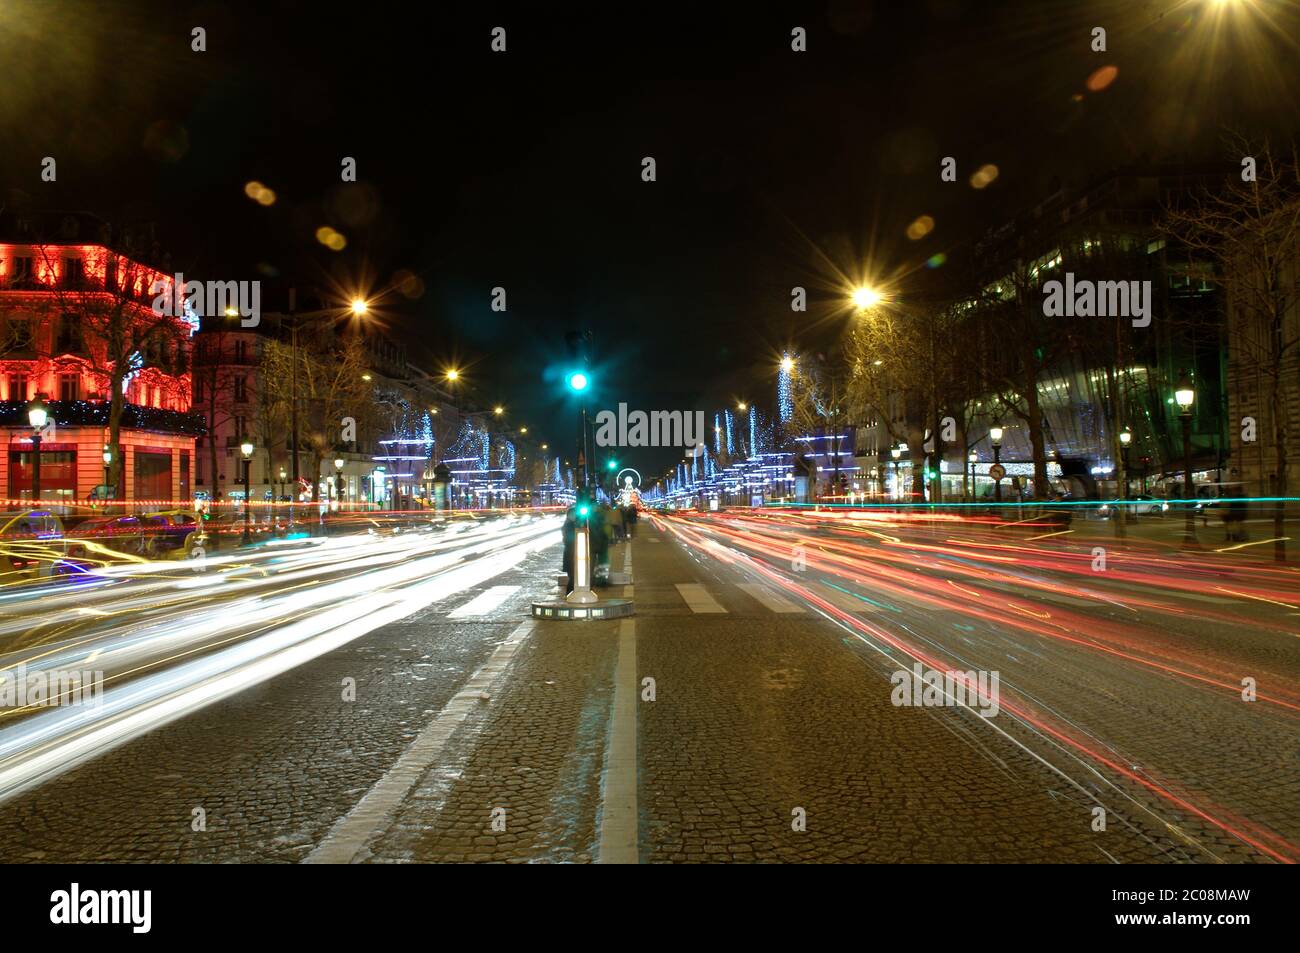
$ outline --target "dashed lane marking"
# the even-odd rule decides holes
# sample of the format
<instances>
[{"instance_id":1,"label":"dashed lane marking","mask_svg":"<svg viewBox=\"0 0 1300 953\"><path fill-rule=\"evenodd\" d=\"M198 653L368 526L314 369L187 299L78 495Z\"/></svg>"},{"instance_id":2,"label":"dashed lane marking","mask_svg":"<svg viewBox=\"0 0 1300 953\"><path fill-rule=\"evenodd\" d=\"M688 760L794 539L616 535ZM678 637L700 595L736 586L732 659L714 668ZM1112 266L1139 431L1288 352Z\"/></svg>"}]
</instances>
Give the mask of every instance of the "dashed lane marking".
<instances>
[{"instance_id":1,"label":"dashed lane marking","mask_svg":"<svg viewBox=\"0 0 1300 953\"><path fill-rule=\"evenodd\" d=\"M697 583L690 583L686 584L678 583L676 587L683 599L694 613L725 613L728 611L708 593L703 586Z\"/></svg>"},{"instance_id":2,"label":"dashed lane marking","mask_svg":"<svg viewBox=\"0 0 1300 953\"><path fill-rule=\"evenodd\" d=\"M783 614L803 613L807 611L801 606L786 599L772 590L760 584L754 583L740 584L739 588L755 599L772 612Z\"/></svg>"},{"instance_id":3,"label":"dashed lane marking","mask_svg":"<svg viewBox=\"0 0 1300 953\"><path fill-rule=\"evenodd\" d=\"M484 616L489 615L510 597L522 587L516 585L494 586L481 593L469 602L455 609L449 613L448 618L460 618Z\"/></svg>"}]
</instances>

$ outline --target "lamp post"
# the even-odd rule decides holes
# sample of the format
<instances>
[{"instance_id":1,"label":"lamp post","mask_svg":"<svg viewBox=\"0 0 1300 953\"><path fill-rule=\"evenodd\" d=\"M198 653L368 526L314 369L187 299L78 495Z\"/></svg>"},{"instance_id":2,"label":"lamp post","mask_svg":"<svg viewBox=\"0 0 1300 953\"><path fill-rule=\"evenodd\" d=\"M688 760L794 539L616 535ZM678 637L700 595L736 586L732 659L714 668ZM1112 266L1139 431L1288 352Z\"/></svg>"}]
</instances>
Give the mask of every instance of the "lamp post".
<instances>
[{"instance_id":1,"label":"lamp post","mask_svg":"<svg viewBox=\"0 0 1300 953\"><path fill-rule=\"evenodd\" d=\"M1194 548L1198 546L1195 533L1193 504L1194 496L1191 455L1191 433L1192 409L1195 397L1194 388L1187 374L1183 371L1175 392L1175 400L1180 410L1183 444L1185 516L1183 547Z\"/></svg>"},{"instance_id":2,"label":"lamp post","mask_svg":"<svg viewBox=\"0 0 1300 953\"><path fill-rule=\"evenodd\" d=\"M970 499L973 501L976 497L976 465L978 461L978 456L976 452L972 451L969 455L970 471Z\"/></svg>"},{"instance_id":3,"label":"lamp post","mask_svg":"<svg viewBox=\"0 0 1300 953\"><path fill-rule=\"evenodd\" d=\"M283 498L285 494L285 482L287 478L287 473L283 466L279 468L278 474L279 480L280 497Z\"/></svg>"},{"instance_id":4,"label":"lamp post","mask_svg":"<svg viewBox=\"0 0 1300 953\"><path fill-rule=\"evenodd\" d=\"M1130 429L1126 425L1119 435L1122 471L1121 477L1120 496L1122 501L1127 501L1129 497L1129 476L1130 470L1129 453L1133 435ZM1136 522L1136 515L1132 507L1124 506L1124 522Z\"/></svg>"},{"instance_id":5,"label":"lamp post","mask_svg":"<svg viewBox=\"0 0 1300 953\"><path fill-rule=\"evenodd\" d=\"M250 517L251 513L251 461L254 450L254 446L251 440L246 436L241 440L240 449L243 460L244 478L244 502L245 506L242 542L246 545L251 542Z\"/></svg>"},{"instance_id":6,"label":"lamp post","mask_svg":"<svg viewBox=\"0 0 1300 953\"><path fill-rule=\"evenodd\" d=\"M110 445L105 445L102 455L104 466L104 479L105 487L108 486L110 476L112 459L112 451Z\"/></svg>"},{"instance_id":7,"label":"lamp post","mask_svg":"<svg viewBox=\"0 0 1300 953\"><path fill-rule=\"evenodd\" d=\"M29 403L27 410L29 423L33 430L32 440L33 450L32 483L32 498L34 507L39 507L40 503L41 490L40 485L41 431L48 423L48 407L45 401L45 394L38 394L34 400Z\"/></svg>"},{"instance_id":8,"label":"lamp post","mask_svg":"<svg viewBox=\"0 0 1300 953\"><path fill-rule=\"evenodd\" d=\"M343 458L335 458L334 463L336 471L336 497L341 510L344 500L344 487L343 472L345 461Z\"/></svg>"},{"instance_id":9,"label":"lamp post","mask_svg":"<svg viewBox=\"0 0 1300 953\"><path fill-rule=\"evenodd\" d=\"M995 466L1000 466L1000 449L1002 442L1004 432L999 423L994 423L989 432L990 442L993 450ZM1001 484L1000 476L995 479L995 502L1000 503L1002 500L1000 482Z\"/></svg>"},{"instance_id":10,"label":"lamp post","mask_svg":"<svg viewBox=\"0 0 1300 953\"><path fill-rule=\"evenodd\" d=\"M899 446L893 446L890 451L893 463L894 483L894 489L896 497L898 490L898 475L899 463L902 453L902 448Z\"/></svg>"}]
</instances>

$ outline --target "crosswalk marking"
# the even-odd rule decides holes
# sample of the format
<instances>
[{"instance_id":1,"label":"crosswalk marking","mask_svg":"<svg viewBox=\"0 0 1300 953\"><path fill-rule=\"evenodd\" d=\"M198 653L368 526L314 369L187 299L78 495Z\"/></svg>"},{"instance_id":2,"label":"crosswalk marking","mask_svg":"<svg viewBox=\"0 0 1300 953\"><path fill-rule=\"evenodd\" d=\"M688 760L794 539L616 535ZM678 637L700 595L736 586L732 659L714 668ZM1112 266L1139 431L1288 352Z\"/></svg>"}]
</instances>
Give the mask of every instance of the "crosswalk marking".
<instances>
[{"instance_id":1,"label":"crosswalk marking","mask_svg":"<svg viewBox=\"0 0 1300 953\"><path fill-rule=\"evenodd\" d=\"M696 613L724 613L728 611L721 605L698 583L677 583L676 587L684 600L692 611Z\"/></svg>"},{"instance_id":2,"label":"crosswalk marking","mask_svg":"<svg viewBox=\"0 0 1300 953\"><path fill-rule=\"evenodd\" d=\"M806 612L804 608L786 599L782 596L761 584L750 583L748 584L740 584L739 588L755 599L772 612L785 614Z\"/></svg>"},{"instance_id":3,"label":"crosswalk marking","mask_svg":"<svg viewBox=\"0 0 1300 953\"><path fill-rule=\"evenodd\" d=\"M462 618L488 615L497 608L513 594L521 588L517 584L508 586L494 586L481 593L473 599L449 613L449 618Z\"/></svg>"}]
</instances>

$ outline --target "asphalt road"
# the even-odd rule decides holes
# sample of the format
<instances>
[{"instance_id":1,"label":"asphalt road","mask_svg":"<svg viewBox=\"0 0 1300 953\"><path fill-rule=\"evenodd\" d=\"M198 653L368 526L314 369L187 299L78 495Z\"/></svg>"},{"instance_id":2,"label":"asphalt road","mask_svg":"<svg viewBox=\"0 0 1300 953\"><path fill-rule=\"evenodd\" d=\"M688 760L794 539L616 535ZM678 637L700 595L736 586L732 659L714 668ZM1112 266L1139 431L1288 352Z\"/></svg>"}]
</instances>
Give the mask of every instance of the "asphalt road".
<instances>
[{"instance_id":1,"label":"asphalt road","mask_svg":"<svg viewBox=\"0 0 1300 953\"><path fill-rule=\"evenodd\" d=\"M850 861L1278 862L1300 858L1300 578L1245 551L1182 553L1138 537L1117 545L1087 532L910 517L744 512L643 521L632 546L614 546L612 566L632 573L633 619L579 624L528 620L528 601L552 595L559 556L556 518L479 521L471 525L333 539L233 554L203 569L145 567L74 592L6 593L0 603L1 665L100 667L107 675L102 705L0 710L0 848L13 861L537 862ZM958 685L898 705L901 675L932 672L998 673L995 691L957 693Z\"/></svg>"}]
</instances>

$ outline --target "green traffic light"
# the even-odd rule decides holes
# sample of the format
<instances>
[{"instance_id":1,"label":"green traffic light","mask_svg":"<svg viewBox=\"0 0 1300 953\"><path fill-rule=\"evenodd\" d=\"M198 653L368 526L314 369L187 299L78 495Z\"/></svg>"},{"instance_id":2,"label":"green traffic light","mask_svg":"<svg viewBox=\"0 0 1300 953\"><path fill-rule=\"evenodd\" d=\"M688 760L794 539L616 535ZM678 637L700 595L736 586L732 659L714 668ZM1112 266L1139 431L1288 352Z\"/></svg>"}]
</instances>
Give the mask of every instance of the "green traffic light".
<instances>
[{"instance_id":1,"label":"green traffic light","mask_svg":"<svg viewBox=\"0 0 1300 953\"><path fill-rule=\"evenodd\" d=\"M607 469L611 470L615 470L618 465L616 460L609 460L607 463Z\"/></svg>"},{"instance_id":2,"label":"green traffic light","mask_svg":"<svg viewBox=\"0 0 1300 953\"><path fill-rule=\"evenodd\" d=\"M584 504L579 506L577 511L579 516L584 518L588 516L590 512L590 507Z\"/></svg>"}]
</instances>

